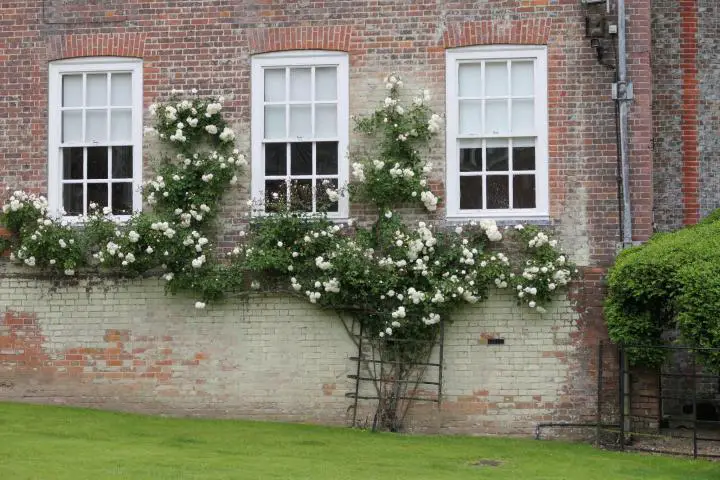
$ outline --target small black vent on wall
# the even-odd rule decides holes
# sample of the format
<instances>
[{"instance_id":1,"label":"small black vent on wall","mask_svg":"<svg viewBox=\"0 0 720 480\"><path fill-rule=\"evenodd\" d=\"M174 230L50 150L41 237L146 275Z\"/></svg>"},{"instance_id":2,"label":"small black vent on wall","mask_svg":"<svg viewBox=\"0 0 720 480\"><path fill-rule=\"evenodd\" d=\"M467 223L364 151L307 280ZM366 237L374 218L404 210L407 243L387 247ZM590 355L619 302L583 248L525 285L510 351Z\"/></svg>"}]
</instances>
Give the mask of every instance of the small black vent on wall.
<instances>
[{"instance_id":1,"label":"small black vent on wall","mask_svg":"<svg viewBox=\"0 0 720 480\"><path fill-rule=\"evenodd\" d=\"M488 339L487 344L490 345L503 345L505 344L505 340L501 338L495 338L491 339Z\"/></svg>"}]
</instances>

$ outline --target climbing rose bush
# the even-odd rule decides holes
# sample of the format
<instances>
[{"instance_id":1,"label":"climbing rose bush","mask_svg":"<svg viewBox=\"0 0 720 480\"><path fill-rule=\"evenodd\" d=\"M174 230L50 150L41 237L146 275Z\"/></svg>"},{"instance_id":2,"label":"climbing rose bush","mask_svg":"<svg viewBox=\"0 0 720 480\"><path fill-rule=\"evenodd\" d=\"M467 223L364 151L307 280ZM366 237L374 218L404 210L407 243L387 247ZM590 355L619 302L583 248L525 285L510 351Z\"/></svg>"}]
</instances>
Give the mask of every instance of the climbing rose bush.
<instances>
[{"instance_id":1,"label":"climbing rose bush","mask_svg":"<svg viewBox=\"0 0 720 480\"><path fill-rule=\"evenodd\" d=\"M242 242L224 256L218 255L210 227L224 193L235 184L248 162L235 146L235 134L223 118L223 98L201 98L193 91L188 99L173 93L169 100L149 106L154 125L145 132L157 136L167 150L154 175L143 187L143 196L152 209L134 214L127 222L119 223L106 209L93 204L81 230L49 215L46 199L19 191L12 194L3 207L0 220L12 233L12 258L28 267L74 276L80 268L94 268L132 275L157 271L171 293L190 292L195 308L202 309L228 295L263 290L281 290L319 305L357 315L366 331L379 338L430 338L437 333L437 325L463 304L484 301L492 289L510 290L518 303L542 313L546 304L573 279L576 271L553 239L533 225L499 228L492 219L449 228L430 221L403 221L396 207L413 203L428 212L436 211L442 200L430 190L431 164L425 160L430 140L441 131L442 119L429 108L430 92L422 90L407 105L401 93L402 78L392 74L384 80L388 95L374 113L356 120L356 131L374 140L375 151L350 154L353 178L349 185L326 189L329 202L337 202L342 194L375 210L375 222L364 227L356 222L334 223L324 216L295 212L280 202L269 210L262 199L249 204L275 214L252 216Z\"/></svg>"},{"instance_id":2,"label":"climbing rose bush","mask_svg":"<svg viewBox=\"0 0 720 480\"><path fill-rule=\"evenodd\" d=\"M519 304L538 312L572 281L577 271L549 234L529 225L500 228L492 219L459 226L445 226L432 217L403 222L398 207L415 206L431 214L442 206L442 200L431 188L432 164L426 160L430 140L442 130L442 118L429 108L430 91L419 91L408 104L401 93L402 79L394 73L383 80L388 95L374 112L356 120L356 132L368 137L372 150L349 154L352 176L350 185L318 185L319 214L301 213L277 197L249 200L249 209L258 209L238 236L243 240L223 257L217 251L211 227L222 198L244 172L247 161L235 146L235 133L223 119L223 98L201 98L194 89L187 99L174 92L167 101L149 106L153 124L145 133L156 136L166 149L153 177L143 186L143 195L150 209L119 223L106 208L91 204L81 229L49 214L46 199L17 190L2 207L0 222L11 231L11 258L28 268L47 271L64 277L73 276L82 268L113 272L128 276L157 273L171 294L183 292L194 298L190 304L199 310L230 295L245 295L260 291L281 291L355 319L374 352L390 362L378 387L378 423L393 431L400 429L409 402L404 400L418 378L416 366L428 360L443 323L450 321L457 308L486 300L492 290L509 291ZM321 212L345 196L371 213L358 221L332 222Z\"/></svg>"}]
</instances>

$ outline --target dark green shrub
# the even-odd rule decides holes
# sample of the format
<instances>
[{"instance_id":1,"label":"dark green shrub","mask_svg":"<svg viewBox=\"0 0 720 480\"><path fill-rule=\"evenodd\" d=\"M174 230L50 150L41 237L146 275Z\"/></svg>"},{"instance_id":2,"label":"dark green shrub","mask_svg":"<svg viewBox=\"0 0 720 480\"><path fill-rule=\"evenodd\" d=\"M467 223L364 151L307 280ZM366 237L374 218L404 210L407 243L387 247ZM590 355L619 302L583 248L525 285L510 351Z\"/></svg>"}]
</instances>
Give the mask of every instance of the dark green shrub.
<instances>
[{"instance_id":1,"label":"dark green shrub","mask_svg":"<svg viewBox=\"0 0 720 480\"><path fill-rule=\"evenodd\" d=\"M713 211L704 218L701 220L700 224L706 224L713 223L719 221L720 221L720 208L718 208Z\"/></svg>"},{"instance_id":2,"label":"dark green shrub","mask_svg":"<svg viewBox=\"0 0 720 480\"><path fill-rule=\"evenodd\" d=\"M608 280L609 290L605 306L605 314L611 339L618 342L641 346L663 344L663 332L677 329L686 345L698 348L720 347L720 222L704 222L698 225L667 234L657 234L645 245L626 250L618 256L615 266L611 269ZM664 356L660 350L639 348L630 352L632 363L651 365L660 363ZM714 368L720 367L720 354L711 355L706 352L699 357L705 364Z\"/></svg>"}]
</instances>

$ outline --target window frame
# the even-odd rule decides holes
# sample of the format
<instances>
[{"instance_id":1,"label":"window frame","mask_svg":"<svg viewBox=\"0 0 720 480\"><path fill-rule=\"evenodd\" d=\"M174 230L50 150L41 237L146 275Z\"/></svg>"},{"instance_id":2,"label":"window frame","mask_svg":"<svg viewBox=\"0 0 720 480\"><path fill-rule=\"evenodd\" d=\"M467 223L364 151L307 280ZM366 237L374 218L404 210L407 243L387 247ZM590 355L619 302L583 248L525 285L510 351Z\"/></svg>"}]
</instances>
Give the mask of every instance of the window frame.
<instances>
[{"instance_id":1,"label":"window frame","mask_svg":"<svg viewBox=\"0 0 720 480\"><path fill-rule=\"evenodd\" d=\"M264 68L311 67L333 66L337 68L337 88L338 188L341 189L349 183L349 166L347 156L349 141L349 84L348 53L339 51L298 50L294 51L273 52L255 55L251 58L251 176L251 195L253 200L264 197L265 182L264 135ZM339 198L337 212L328 212L328 218L340 221L348 219L349 213L349 200L347 194ZM259 215L265 214L264 208L252 213Z\"/></svg>"},{"instance_id":2,"label":"window frame","mask_svg":"<svg viewBox=\"0 0 720 480\"><path fill-rule=\"evenodd\" d=\"M446 217L451 220L461 221L467 219L487 218L501 220L547 220L549 216L549 180L548 121L547 46L505 45L492 45L455 48L446 50L446 198ZM535 136L523 135L489 136L485 134L471 135L459 135L458 87L459 64L494 60L534 60L534 94ZM535 208L513 209L460 209L460 156L459 137L477 140L497 138L535 138L535 176L536 204Z\"/></svg>"},{"instance_id":3,"label":"window frame","mask_svg":"<svg viewBox=\"0 0 720 480\"><path fill-rule=\"evenodd\" d=\"M131 110L133 114L131 125L131 142L124 142L131 145L133 149L132 203L134 212L142 211L142 194L140 190L142 183L143 152L143 103L144 99L143 84L143 62L141 58L127 57L83 57L49 62L48 99L48 201L51 214L60 215L62 204L62 156L61 151L63 147L62 136L62 76L66 74L99 73L131 73L132 95ZM63 216L62 218L73 223L82 223L82 216ZM114 220L127 221L132 215L114 215ZM102 146L110 146L114 143L108 139ZM79 146L87 147L86 142L77 142ZM86 178L83 184L87 184Z\"/></svg>"}]
</instances>

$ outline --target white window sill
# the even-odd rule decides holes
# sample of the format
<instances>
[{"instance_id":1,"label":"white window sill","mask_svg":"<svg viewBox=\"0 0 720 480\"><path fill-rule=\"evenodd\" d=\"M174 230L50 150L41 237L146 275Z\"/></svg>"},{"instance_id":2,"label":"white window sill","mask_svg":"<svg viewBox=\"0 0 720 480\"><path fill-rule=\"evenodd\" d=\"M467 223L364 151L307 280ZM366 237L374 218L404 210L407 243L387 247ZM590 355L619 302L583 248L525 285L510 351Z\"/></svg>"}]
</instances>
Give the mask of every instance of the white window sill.
<instances>
[{"instance_id":1,"label":"white window sill","mask_svg":"<svg viewBox=\"0 0 720 480\"><path fill-rule=\"evenodd\" d=\"M58 216L57 219L62 222L66 222L70 226L77 227L81 227L85 226L89 217L75 216ZM131 215L115 215L111 216L107 215L105 218L110 220L119 225L123 224L128 222L132 217Z\"/></svg>"},{"instance_id":2,"label":"white window sill","mask_svg":"<svg viewBox=\"0 0 720 480\"><path fill-rule=\"evenodd\" d=\"M520 215L516 216L478 215L447 215L446 220L448 224L466 224L472 221L479 222L483 220L494 220L498 226L513 226L520 223L544 226L552 224L552 221L548 215Z\"/></svg>"}]
</instances>

